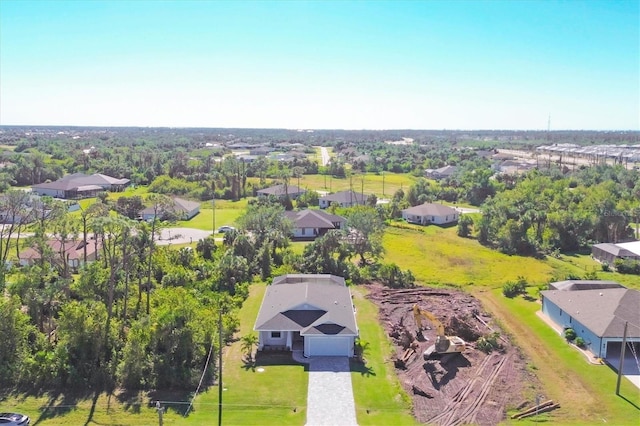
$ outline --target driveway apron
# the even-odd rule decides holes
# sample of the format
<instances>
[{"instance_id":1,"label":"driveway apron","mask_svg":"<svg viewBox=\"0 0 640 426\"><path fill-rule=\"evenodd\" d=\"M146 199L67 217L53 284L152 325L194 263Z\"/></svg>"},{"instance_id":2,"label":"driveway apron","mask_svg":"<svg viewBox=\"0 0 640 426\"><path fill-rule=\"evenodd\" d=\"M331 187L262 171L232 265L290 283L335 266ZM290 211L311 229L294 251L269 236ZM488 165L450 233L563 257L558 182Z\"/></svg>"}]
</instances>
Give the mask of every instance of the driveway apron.
<instances>
[{"instance_id":1,"label":"driveway apron","mask_svg":"<svg viewBox=\"0 0 640 426\"><path fill-rule=\"evenodd\" d=\"M348 357L312 357L308 359L309 365L309 375L307 409L307 426L319 426L323 425L338 426L350 426L357 425L349 362Z\"/></svg>"}]
</instances>

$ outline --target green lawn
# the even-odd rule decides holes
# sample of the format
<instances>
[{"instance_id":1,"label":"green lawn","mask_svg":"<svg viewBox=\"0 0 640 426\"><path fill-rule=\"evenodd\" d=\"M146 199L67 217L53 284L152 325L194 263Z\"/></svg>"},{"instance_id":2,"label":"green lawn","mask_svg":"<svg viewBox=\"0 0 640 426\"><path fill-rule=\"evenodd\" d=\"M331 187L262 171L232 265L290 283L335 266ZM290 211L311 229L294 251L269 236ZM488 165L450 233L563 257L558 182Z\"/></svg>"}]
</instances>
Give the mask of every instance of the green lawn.
<instances>
[{"instance_id":1,"label":"green lawn","mask_svg":"<svg viewBox=\"0 0 640 426\"><path fill-rule=\"evenodd\" d=\"M234 225L237 218L243 214L246 209L248 203L248 199L244 199L239 201L219 200L215 200L215 229L223 225ZM200 213L190 220L186 221L177 221L175 227L186 227L210 231L213 226L213 211L211 202L203 202L201 205Z\"/></svg>"},{"instance_id":2,"label":"green lawn","mask_svg":"<svg viewBox=\"0 0 640 426\"><path fill-rule=\"evenodd\" d=\"M307 189L334 192L348 190L352 187L354 191L374 194L379 198L390 198L399 189L403 188L406 192L411 185L415 182L416 178L409 174L401 174L385 172L384 175L380 174L368 173L364 175L359 174L355 174L351 180L348 178L336 178L319 174L313 175L303 175L300 179L300 186ZM298 179L291 178L291 184L298 185Z\"/></svg>"},{"instance_id":3,"label":"green lawn","mask_svg":"<svg viewBox=\"0 0 640 426\"><path fill-rule=\"evenodd\" d=\"M419 424L412 416L410 411L411 405L410 398L401 387L391 362L392 348L384 331L378 320L378 310L376 306L365 298L366 290L360 287L351 287L354 302L357 312L357 318L361 339L368 344L368 348L365 352L366 364L364 365L352 362L352 381L358 424L363 425L410 425Z\"/></svg>"},{"instance_id":4,"label":"green lawn","mask_svg":"<svg viewBox=\"0 0 640 426\"><path fill-rule=\"evenodd\" d=\"M530 369L539 379L545 389L530 389L530 399L537 392L561 404L561 408L548 416L554 424L598 424L605 423L619 425L637 424L640 414L640 391L627 380L623 379L621 390L621 397L615 395L616 373L605 365L590 365L581 353L566 343L561 336L542 321L536 314L540 307L539 303L519 298L509 299L502 296L501 291L497 290L479 290L474 292L488 309L499 319L503 326L511 335L516 344L522 348L530 359Z\"/></svg>"},{"instance_id":5,"label":"green lawn","mask_svg":"<svg viewBox=\"0 0 640 426\"><path fill-rule=\"evenodd\" d=\"M223 410L223 425L277 425L281 424L302 425L306 419L306 400L308 381L308 376L304 366L276 358L268 361L274 365L258 362L256 368L263 367L264 373L246 367L242 360L241 343L238 341L225 349L223 365ZM186 419L173 414L176 425L189 424L212 424L217 422L218 387L214 386L198 397L194 405L194 411ZM239 314L241 326L238 337L251 332L266 288L265 284L252 284L249 296Z\"/></svg>"},{"instance_id":6,"label":"green lawn","mask_svg":"<svg viewBox=\"0 0 640 426\"><path fill-rule=\"evenodd\" d=\"M543 261L528 257L506 255L482 246L474 239L461 238L457 236L455 227L447 228L432 226L405 225L401 223L399 227L388 227L383 240L385 249L384 262L394 262L404 269L410 269L419 283L433 285L452 285L464 287L477 286L501 287L507 280L516 280L518 276L524 276L530 283L541 284L548 282L553 275L554 268Z\"/></svg>"}]
</instances>

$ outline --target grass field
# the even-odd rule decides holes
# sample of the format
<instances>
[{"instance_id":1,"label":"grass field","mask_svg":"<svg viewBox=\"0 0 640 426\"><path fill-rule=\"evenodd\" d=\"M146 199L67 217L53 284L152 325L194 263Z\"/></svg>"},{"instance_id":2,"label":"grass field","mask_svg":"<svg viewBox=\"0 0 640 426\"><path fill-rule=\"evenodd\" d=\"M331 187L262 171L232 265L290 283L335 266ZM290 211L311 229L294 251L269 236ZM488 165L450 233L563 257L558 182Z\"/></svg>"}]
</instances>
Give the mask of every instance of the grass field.
<instances>
[{"instance_id":1,"label":"grass field","mask_svg":"<svg viewBox=\"0 0 640 426\"><path fill-rule=\"evenodd\" d=\"M365 352L366 365L352 363L352 381L358 424L363 425L410 425L419 424L410 414L410 399L401 387L391 362L392 348L383 329L377 320L378 310L376 306L365 298L366 290L360 287L351 287L353 298L357 311L357 317L361 339L368 344L368 348Z\"/></svg>"},{"instance_id":2,"label":"grass field","mask_svg":"<svg viewBox=\"0 0 640 426\"><path fill-rule=\"evenodd\" d=\"M512 256L506 255L482 246L476 240L457 237L456 227L444 228L433 226L424 227L408 225L407 227L389 227L384 236L384 246L386 250L383 261L397 263L402 269L410 269L419 283L433 285L453 285L465 288L474 286L487 287L501 287L506 281L516 280L518 276L524 276L530 283L541 284L548 282L554 272L553 267L542 261L530 257Z\"/></svg>"},{"instance_id":3,"label":"grass field","mask_svg":"<svg viewBox=\"0 0 640 426\"><path fill-rule=\"evenodd\" d=\"M473 292L483 302L484 306L498 318L502 325L510 334L518 346L522 348L530 359L530 371L536 374L544 387L543 389L530 389L531 397L536 393L544 395L544 399L552 399L561 404L561 408L549 416L552 424L599 424L630 425L637 424L640 416L640 391L626 379L622 380L621 397L615 395L616 374L606 365L590 365L581 353L567 344L561 336L542 321L536 314L540 307L539 303L519 298L509 299L502 296L500 290L483 290L477 289ZM529 423L536 423L534 419Z\"/></svg>"}]
</instances>

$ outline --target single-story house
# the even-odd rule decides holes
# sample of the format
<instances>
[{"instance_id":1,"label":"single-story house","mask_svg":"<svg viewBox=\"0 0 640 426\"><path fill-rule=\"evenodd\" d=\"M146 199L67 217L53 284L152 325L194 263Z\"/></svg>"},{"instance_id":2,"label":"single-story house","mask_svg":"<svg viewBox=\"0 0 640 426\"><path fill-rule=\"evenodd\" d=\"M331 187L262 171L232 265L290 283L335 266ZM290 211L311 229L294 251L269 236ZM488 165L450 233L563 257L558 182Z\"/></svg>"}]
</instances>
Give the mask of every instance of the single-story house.
<instances>
[{"instance_id":1,"label":"single-story house","mask_svg":"<svg viewBox=\"0 0 640 426\"><path fill-rule=\"evenodd\" d=\"M59 260L61 251L65 259L70 268L76 270L84 264L84 258L85 244L83 240L68 241L64 243L58 240L48 240L46 243L56 255ZM22 266L31 265L41 258L41 253L34 248L30 247L19 253L19 264ZM88 263L96 260L102 246L100 242L93 239L86 242L87 261Z\"/></svg>"},{"instance_id":2,"label":"single-story house","mask_svg":"<svg viewBox=\"0 0 640 426\"><path fill-rule=\"evenodd\" d=\"M257 196L262 197L274 196L278 198L285 198L286 195L288 195L290 199L296 199L307 191L295 185L289 185L279 184L277 185L262 189L256 191Z\"/></svg>"},{"instance_id":3,"label":"single-story house","mask_svg":"<svg viewBox=\"0 0 640 426\"><path fill-rule=\"evenodd\" d=\"M457 171L457 167L455 166L448 165L437 169L425 169L425 176L428 178L437 179L435 180L444 179L453 176Z\"/></svg>"},{"instance_id":4,"label":"single-story house","mask_svg":"<svg viewBox=\"0 0 640 426\"><path fill-rule=\"evenodd\" d=\"M323 208L328 208L331 204L335 203L342 207L351 207L357 205L365 205L367 201L368 197L366 194L360 193L350 190L346 191L342 191L331 194L326 195L319 198L319 207L325 209Z\"/></svg>"},{"instance_id":5,"label":"single-story house","mask_svg":"<svg viewBox=\"0 0 640 426\"><path fill-rule=\"evenodd\" d=\"M355 338L359 335L355 317L355 310L349 289L345 283L344 278L332 275L310 274L290 274L274 278L272 285L267 287L254 328L259 334L258 350L276 349L281 350L302 350L305 357L316 356L354 356Z\"/></svg>"},{"instance_id":6,"label":"single-story house","mask_svg":"<svg viewBox=\"0 0 640 426\"><path fill-rule=\"evenodd\" d=\"M120 179L101 174L88 175L81 173L75 173L64 177L56 181L38 184L32 186L32 192L38 195L66 199L74 199L95 197L99 192L106 191L118 192L126 188L130 184L130 179Z\"/></svg>"},{"instance_id":7,"label":"single-story house","mask_svg":"<svg viewBox=\"0 0 640 426\"><path fill-rule=\"evenodd\" d=\"M343 229L347 219L340 216L330 214L321 210L306 209L298 211L285 211L285 216L293 222L293 238L300 239L314 239L325 234L328 231L334 229Z\"/></svg>"},{"instance_id":8,"label":"single-story house","mask_svg":"<svg viewBox=\"0 0 640 426\"><path fill-rule=\"evenodd\" d=\"M629 324L627 331L627 341L637 348L640 344L640 291L625 288L621 285L607 288L607 284L595 283L590 285L583 281L576 281L571 285L559 285L560 289L549 289L541 292L542 302L542 313L561 328L572 328L585 342L588 349L596 356L604 359L619 356L623 337L625 321ZM556 288L552 283L551 288Z\"/></svg>"},{"instance_id":9,"label":"single-story house","mask_svg":"<svg viewBox=\"0 0 640 426\"><path fill-rule=\"evenodd\" d=\"M435 203L424 203L424 204L412 207L402 210L402 217L408 222L422 225L435 224L443 225L457 222L460 214L458 211L451 207Z\"/></svg>"},{"instance_id":10,"label":"single-story house","mask_svg":"<svg viewBox=\"0 0 640 426\"><path fill-rule=\"evenodd\" d=\"M610 243L595 244L592 248L592 257L597 260L603 263L607 263L613 265L617 259L623 259L636 260L640 261L640 241L634 241L636 242L620 243L616 244Z\"/></svg>"},{"instance_id":11,"label":"single-story house","mask_svg":"<svg viewBox=\"0 0 640 426\"><path fill-rule=\"evenodd\" d=\"M175 214L179 220L189 220L195 216L200 212L200 203L182 199L177 197L172 199L173 204L172 204L170 212L159 211L162 220L168 214L166 213ZM141 220L150 221L154 219L156 215L156 209L152 206L146 208L141 211L139 216Z\"/></svg>"}]
</instances>

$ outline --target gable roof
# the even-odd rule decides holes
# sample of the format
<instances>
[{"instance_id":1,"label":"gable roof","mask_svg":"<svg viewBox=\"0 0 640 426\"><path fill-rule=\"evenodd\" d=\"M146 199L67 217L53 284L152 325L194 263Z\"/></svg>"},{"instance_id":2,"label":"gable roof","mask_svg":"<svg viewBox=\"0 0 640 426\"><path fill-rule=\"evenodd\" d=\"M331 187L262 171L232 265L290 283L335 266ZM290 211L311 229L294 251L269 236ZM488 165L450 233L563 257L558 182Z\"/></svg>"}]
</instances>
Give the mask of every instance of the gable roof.
<instances>
[{"instance_id":1,"label":"gable roof","mask_svg":"<svg viewBox=\"0 0 640 426\"><path fill-rule=\"evenodd\" d=\"M624 323L628 322L633 327L628 327L628 337L640 337L640 291L623 288L609 288L605 289L599 289L575 291L549 290L540 292L543 296L586 327L599 337L623 337Z\"/></svg>"},{"instance_id":2,"label":"gable roof","mask_svg":"<svg viewBox=\"0 0 640 426\"><path fill-rule=\"evenodd\" d=\"M65 257L69 260L78 259L84 259L84 247L85 245L83 240L67 241L63 244L60 240L47 240L46 243L56 255L62 251L65 253ZM33 247L30 247L19 253L18 259L23 260L32 260L41 258L41 253ZM99 250L102 246L101 242L98 240L96 245L96 240L86 242L87 254L89 257L96 252L96 248Z\"/></svg>"},{"instance_id":3,"label":"gable roof","mask_svg":"<svg viewBox=\"0 0 640 426\"><path fill-rule=\"evenodd\" d=\"M595 280L563 280L565 281L554 282L549 284L549 289L552 290L573 291L592 290L596 289L615 288L623 288L625 287L615 281Z\"/></svg>"},{"instance_id":4,"label":"gable roof","mask_svg":"<svg viewBox=\"0 0 640 426\"><path fill-rule=\"evenodd\" d=\"M441 204L431 203L424 203L424 204L412 207L402 210L404 212L410 214L422 216L442 216L453 215L457 213L455 209Z\"/></svg>"},{"instance_id":5,"label":"gable roof","mask_svg":"<svg viewBox=\"0 0 640 426\"><path fill-rule=\"evenodd\" d=\"M200 203L195 202L175 197L176 198L172 198L173 205L172 208L172 213L178 213L183 212L187 213L199 207ZM152 205L140 211L140 214L145 215L154 214L156 209Z\"/></svg>"},{"instance_id":6,"label":"gable roof","mask_svg":"<svg viewBox=\"0 0 640 426\"><path fill-rule=\"evenodd\" d=\"M264 195L285 196L285 187L282 183L274 186L266 188L256 191L258 195ZM286 190L286 194L290 195L303 193L307 191L295 185L288 185Z\"/></svg>"},{"instance_id":7,"label":"gable roof","mask_svg":"<svg viewBox=\"0 0 640 426\"><path fill-rule=\"evenodd\" d=\"M346 219L340 216L327 213L321 210L305 209L306 210L294 211L285 211L285 215L288 219L292 220L294 224L294 228L307 228L330 229L335 229L335 223L345 222Z\"/></svg>"},{"instance_id":8,"label":"gable roof","mask_svg":"<svg viewBox=\"0 0 640 426\"><path fill-rule=\"evenodd\" d=\"M331 194L320 197L320 200L324 200L332 202L343 203L349 203L353 202L362 204L365 203L368 197L366 194L356 192L351 190L341 191Z\"/></svg>"},{"instance_id":9,"label":"gable roof","mask_svg":"<svg viewBox=\"0 0 640 426\"><path fill-rule=\"evenodd\" d=\"M87 175L82 173L75 173L73 174L67 175L57 181L33 185L32 188L41 189L47 189L68 191L93 185L99 186L101 190L102 186L125 185L129 183L130 179L118 179L102 174Z\"/></svg>"},{"instance_id":10,"label":"gable roof","mask_svg":"<svg viewBox=\"0 0 640 426\"><path fill-rule=\"evenodd\" d=\"M290 274L276 277L267 289L258 314L254 329L260 331L300 331L301 335L319 334L328 335L357 335L358 331L350 292L343 278L334 275L312 274Z\"/></svg>"}]
</instances>

